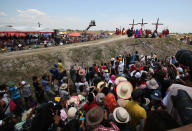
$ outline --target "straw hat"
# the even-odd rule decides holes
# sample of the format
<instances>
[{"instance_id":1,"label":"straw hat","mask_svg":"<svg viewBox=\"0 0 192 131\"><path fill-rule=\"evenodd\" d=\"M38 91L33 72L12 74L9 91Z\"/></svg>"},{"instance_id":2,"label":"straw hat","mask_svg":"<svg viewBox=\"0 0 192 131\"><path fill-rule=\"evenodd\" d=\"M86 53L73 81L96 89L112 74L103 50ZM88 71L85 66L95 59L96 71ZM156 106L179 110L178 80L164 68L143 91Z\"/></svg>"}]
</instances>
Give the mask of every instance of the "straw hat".
<instances>
[{"instance_id":1,"label":"straw hat","mask_svg":"<svg viewBox=\"0 0 192 131\"><path fill-rule=\"evenodd\" d=\"M119 97L123 99L129 99L131 96L132 90L133 92L133 87L131 83L127 81L122 81L124 82L120 82L117 86L116 88L116 92L118 96Z\"/></svg>"},{"instance_id":2,"label":"straw hat","mask_svg":"<svg viewBox=\"0 0 192 131\"><path fill-rule=\"evenodd\" d=\"M97 84L97 88L99 88L100 90L101 86L103 86L104 85L104 81L102 81ZM107 84L105 85L107 86L109 85Z\"/></svg>"},{"instance_id":3,"label":"straw hat","mask_svg":"<svg viewBox=\"0 0 192 131\"><path fill-rule=\"evenodd\" d=\"M125 109L122 107L117 107L119 108L115 108L115 110L113 112L113 116L116 122L121 123L126 123L130 121L130 116L126 109Z\"/></svg>"},{"instance_id":4,"label":"straw hat","mask_svg":"<svg viewBox=\"0 0 192 131\"><path fill-rule=\"evenodd\" d=\"M62 90L68 89L67 88L68 85L65 83L63 83L60 87L61 91Z\"/></svg>"},{"instance_id":5,"label":"straw hat","mask_svg":"<svg viewBox=\"0 0 192 131\"><path fill-rule=\"evenodd\" d=\"M152 79L148 81L147 80L146 84L149 89L157 89L159 86L155 79Z\"/></svg>"},{"instance_id":6,"label":"straw hat","mask_svg":"<svg viewBox=\"0 0 192 131\"><path fill-rule=\"evenodd\" d=\"M120 76L121 77L117 77L115 81L116 86L117 85L122 81L126 81L128 80L124 77Z\"/></svg>"},{"instance_id":7,"label":"straw hat","mask_svg":"<svg viewBox=\"0 0 192 131\"><path fill-rule=\"evenodd\" d=\"M86 117L87 126L88 125L96 125L100 124L103 120L104 116L104 112L102 108L98 106L96 106L92 108L87 112Z\"/></svg>"},{"instance_id":8,"label":"straw hat","mask_svg":"<svg viewBox=\"0 0 192 131\"><path fill-rule=\"evenodd\" d=\"M70 107L67 113L69 119L73 119L75 117L77 110L75 107Z\"/></svg>"},{"instance_id":9,"label":"straw hat","mask_svg":"<svg viewBox=\"0 0 192 131\"><path fill-rule=\"evenodd\" d=\"M79 106L80 102L80 100L78 96L71 96L69 100L67 101L66 106L69 107L67 106L73 103L77 106Z\"/></svg>"},{"instance_id":10,"label":"straw hat","mask_svg":"<svg viewBox=\"0 0 192 131\"><path fill-rule=\"evenodd\" d=\"M125 107L126 106L126 102L129 100L119 99L117 101L117 105L120 107Z\"/></svg>"},{"instance_id":11,"label":"straw hat","mask_svg":"<svg viewBox=\"0 0 192 131\"><path fill-rule=\"evenodd\" d=\"M84 76L82 75L86 75L86 73L85 69L80 69L78 73L80 74L78 75Z\"/></svg>"}]
</instances>

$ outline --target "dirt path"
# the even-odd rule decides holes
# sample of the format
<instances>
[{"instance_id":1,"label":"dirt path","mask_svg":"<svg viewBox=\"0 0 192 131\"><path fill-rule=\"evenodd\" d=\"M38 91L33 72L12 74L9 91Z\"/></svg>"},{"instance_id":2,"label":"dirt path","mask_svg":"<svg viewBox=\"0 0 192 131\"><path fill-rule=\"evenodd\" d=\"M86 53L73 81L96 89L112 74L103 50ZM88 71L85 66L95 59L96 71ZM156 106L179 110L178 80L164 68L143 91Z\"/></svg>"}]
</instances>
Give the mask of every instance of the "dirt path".
<instances>
[{"instance_id":1,"label":"dirt path","mask_svg":"<svg viewBox=\"0 0 192 131\"><path fill-rule=\"evenodd\" d=\"M15 57L28 56L36 54L40 54L50 51L62 51L68 49L83 47L89 46L93 46L102 44L116 41L121 40L127 39L127 36L116 36L114 37L113 37L105 39L94 41L83 43L79 43L67 45L54 47L44 48L35 49L29 50L18 51L5 53L0 54L0 59L6 59Z\"/></svg>"}]
</instances>

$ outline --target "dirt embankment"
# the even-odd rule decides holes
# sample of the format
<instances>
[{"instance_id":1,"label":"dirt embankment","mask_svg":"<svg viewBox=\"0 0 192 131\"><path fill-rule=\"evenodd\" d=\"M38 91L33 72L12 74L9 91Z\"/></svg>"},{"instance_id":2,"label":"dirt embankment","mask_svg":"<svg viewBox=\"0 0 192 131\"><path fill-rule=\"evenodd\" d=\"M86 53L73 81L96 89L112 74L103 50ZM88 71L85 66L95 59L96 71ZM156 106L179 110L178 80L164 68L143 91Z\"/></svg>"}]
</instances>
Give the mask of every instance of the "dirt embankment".
<instances>
[{"instance_id":1,"label":"dirt embankment","mask_svg":"<svg viewBox=\"0 0 192 131\"><path fill-rule=\"evenodd\" d=\"M102 62L109 62L110 57L115 57L121 54L125 54L130 53L136 50L141 54L148 55L152 52L156 52L159 57L174 55L176 51L182 48L186 48L192 50L192 46L189 46L182 43L173 38L141 39L141 41L137 39L129 39L125 36L117 36L119 37L114 37L97 41L94 41L86 43L81 43L61 46L48 48L44 48L33 50L29 50L12 52L0 54L0 83L4 83L10 80L16 80L14 81L24 80L31 81L32 75L42 75L43 73L47 73L51 66L56 63L58 59L62 59L65 68L69 68L70 64L79 64L83 63L86 65L90 65L94 63L99 64ZM146 46L145 43L149 43Z\"/></svg>"}]
</instances>

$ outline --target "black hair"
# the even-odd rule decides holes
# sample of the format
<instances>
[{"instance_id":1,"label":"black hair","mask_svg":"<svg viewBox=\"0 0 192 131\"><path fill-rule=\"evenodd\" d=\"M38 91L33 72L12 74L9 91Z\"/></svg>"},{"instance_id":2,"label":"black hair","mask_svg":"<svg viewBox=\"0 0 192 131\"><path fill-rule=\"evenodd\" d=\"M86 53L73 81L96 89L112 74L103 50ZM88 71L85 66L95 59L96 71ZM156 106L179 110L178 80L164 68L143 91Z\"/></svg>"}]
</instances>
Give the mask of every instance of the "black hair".
<instances>
[{"instance_id":1,"label":"black hair","mask_svg":"<svg viewBox=\"0 0 192 131\"><path fill-rule=\"evenodd\" d=\"M43 80L47 80L47 75L45 73L42 77Z\"/></svg>"},{"instance_id":2,"label":"black hair","mask_svg":"<svg viewBox=\"0 0 192 131\"><path fill-rule=\"evenodd\" d=\"M132 100L133 99L135 101L139 102L140 104L145 103L144 95L144 91L141 89L137 89L135 90L131 93Z\"/></svg>"},{"instance_id":3,"label":"black hair","mask_svg":"<svg viewBox=\"0 0 192 131\"><path fill-rule=\"evenodd\" d=\"M33 76L32 79L33 81L37 80L38 77L37 76Z\"/></svg>"},{"instance_id":4,"label":"black hair","mask_svg":"<svg viewBox=\"0 0 192 131\"><path fill-rule=\"evenodd\" d=\"M84 88L84 86L82 84L79 88L80 92L83 92Z\"/></svg>"},{"instance_id":5,"label":"black hair","mask_svg":"<svg viewBox=\"0 0 192 131\"><path fill-rule=\"evenodd\" d=\"M0 85L0 90L5 90L6 86L7 85L4 84Z\"/></svg>"},{"instance_id":6,"label":"black hair","mask_svg":"<svg viewBox=\"0 0 192 131\"><path fill-rule=\"evenodd\" d=\"M104 87L102 91L102 94L103 92L106 96L109 92L109 88L108 87Z\"/></svg>"},{"instance_id":7,"label":"black hair","mask_svg":"<svg viewBox=\"0 0 192 131\"><path fill-rule=\"evenodd\" d=\"M87 98L90 103L92 103L94 101L94 97L92 93L89 93L88 96L88 98Z\"/></svg>"},{"instance_id":8,"label":"black hair","mask_svg":"<svg viewBox=\"0 0 192 131\"><path fill-rule=\"evenodd\" d=\"M58 62L62 62L62 60L60 59L58 59Z\"/></svg>"}]
</instances>

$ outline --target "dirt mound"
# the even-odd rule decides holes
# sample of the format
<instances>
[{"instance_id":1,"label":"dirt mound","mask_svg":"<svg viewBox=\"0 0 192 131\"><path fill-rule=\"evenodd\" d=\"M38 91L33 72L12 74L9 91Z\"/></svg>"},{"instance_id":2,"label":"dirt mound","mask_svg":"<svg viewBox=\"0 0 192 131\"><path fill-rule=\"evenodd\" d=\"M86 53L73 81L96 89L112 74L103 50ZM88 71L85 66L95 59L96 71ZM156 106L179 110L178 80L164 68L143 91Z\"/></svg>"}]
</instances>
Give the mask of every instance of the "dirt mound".
<instances>
[{"instance_id":1,"label":"dirt mound","mask_svg":"<svg viewBox=\"0 0 192 131\"><path fill-rule=\"evenodd\" d=\"M152 52L156 52L160 58L167 56L174 55L179 49L184 48L192 50L192 46L186 45L173 38L141 39L129 39L125 36L119 36L110 38L86 43L81 43L61 46L48 48L43 48L35 50L31 50L11 52L2 54L0 54L0 62L1 60L0 69L0 83L4 83L10 80L14 80L17 81L23 79L30 81L33 75L42 75L43 73L47 73L51 66L56 63L58 59L62 59L64 66L68 69L71 64L80 64L84 63L86 65L90 65L94 63L100 64L102 62L109 62L110 57L115 57L121 54L125 54L130 53L136 50L141 54L148 55Z\"/></svg>"}]
</instances>

